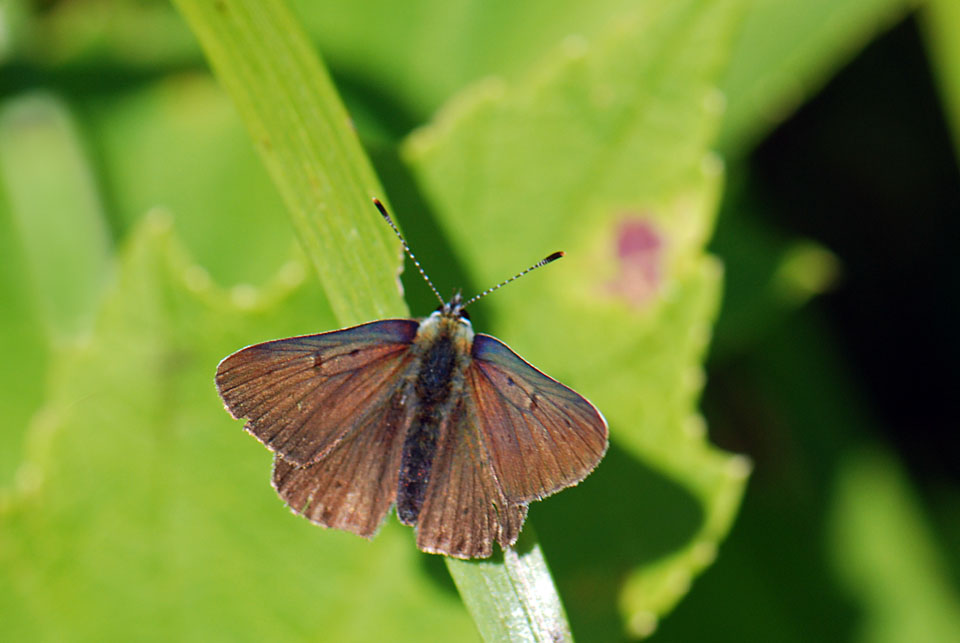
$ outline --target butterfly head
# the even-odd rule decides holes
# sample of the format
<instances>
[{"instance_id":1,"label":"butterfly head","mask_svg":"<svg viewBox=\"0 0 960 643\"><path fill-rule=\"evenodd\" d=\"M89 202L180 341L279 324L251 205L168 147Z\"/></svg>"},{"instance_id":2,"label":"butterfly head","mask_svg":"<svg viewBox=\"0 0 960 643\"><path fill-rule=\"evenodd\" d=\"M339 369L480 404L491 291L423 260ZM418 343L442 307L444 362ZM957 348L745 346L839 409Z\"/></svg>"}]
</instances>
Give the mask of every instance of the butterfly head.
<instances>
[{"instance_id":1,"label":"butterfly head","mask_svg":"<svg viewBox=\"0 0 960 643\"><path fill-rule=\"evenodd\" d=\"M435 310L434 314L440 316L459 320L469 325L470 323L470 317L465 308L465 304L461 292L457 291L449 301L445 302Z\"/></svg>"}]
</instances>

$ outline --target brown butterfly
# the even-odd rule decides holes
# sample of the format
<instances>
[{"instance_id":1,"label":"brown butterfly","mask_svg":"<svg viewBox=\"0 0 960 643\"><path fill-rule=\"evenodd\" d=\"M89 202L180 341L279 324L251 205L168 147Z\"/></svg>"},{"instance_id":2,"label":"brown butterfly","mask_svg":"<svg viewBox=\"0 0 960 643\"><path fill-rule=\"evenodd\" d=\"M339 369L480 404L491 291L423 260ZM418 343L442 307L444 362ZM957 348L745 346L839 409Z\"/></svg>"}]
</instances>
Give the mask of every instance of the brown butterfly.
<instances>
[{"instance_id":1,"label":"brown butterfly","mask_svg":"<svg viewBox=\"0 0 960 643\"><path fill-rule=\"evenodd\" d=\"M530 268L465 302L457 295L444 303L378 199L374 201L442 305L425 320L389 319L324 333L271 341L244 348L224 359L218 366L215 383L228 411L237 419L247 419L246 429L276 454L272 484L293 511L321 525L373 538L393 503L401 522L415 527L420 550L462 558L490 557L494 539L504 548L514 545L525 519L528 504L579 482L594 469L606 451L608 430L604 418L588 400L530 365L495 337L474 333L464 307L507 283L562 256L556 252Z\"/></svg>"}]
</instances>

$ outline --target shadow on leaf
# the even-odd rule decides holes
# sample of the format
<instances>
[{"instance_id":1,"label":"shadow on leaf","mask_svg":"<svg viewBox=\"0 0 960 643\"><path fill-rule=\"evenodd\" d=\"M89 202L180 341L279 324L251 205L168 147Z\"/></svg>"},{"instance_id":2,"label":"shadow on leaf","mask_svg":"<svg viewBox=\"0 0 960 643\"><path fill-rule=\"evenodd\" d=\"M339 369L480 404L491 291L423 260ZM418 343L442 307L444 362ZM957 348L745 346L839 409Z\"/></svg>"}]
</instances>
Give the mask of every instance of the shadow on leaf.
<instances>
[{"instance_id":1,"label":"shadow on leaf","mask_svg":"<svg viewBox=\"0 0 960 643\"><path fill-rule=\"evenodd\" d=\"M703 519L703 512L695 497L678 484L611 444L607 454L594 473L579 485L543 502L531 505L531 520L536 526L549 564L562 594L571 625L579 640L614 640L622 637L621 617L617 610L622 581L629 573L686 545L699 529Z\"/></svg>"}]
</instances>

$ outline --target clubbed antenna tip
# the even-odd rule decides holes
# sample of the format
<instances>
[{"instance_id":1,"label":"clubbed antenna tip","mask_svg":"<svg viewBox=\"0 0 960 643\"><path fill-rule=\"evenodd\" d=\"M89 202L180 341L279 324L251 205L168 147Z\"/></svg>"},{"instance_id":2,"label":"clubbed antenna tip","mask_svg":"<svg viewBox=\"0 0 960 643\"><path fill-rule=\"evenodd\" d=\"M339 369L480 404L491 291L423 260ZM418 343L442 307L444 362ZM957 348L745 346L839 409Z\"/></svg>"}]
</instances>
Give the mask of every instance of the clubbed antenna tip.
<instances>
[{"instance_id":1,"label":"clubbed antenna tip","mask_svg":"<svg viewBox=\"0 0 960 643\"><path fill-rule=\"evenodd\" d=\"M463 309L470 304L486 296L511 282L516 280L534 270L550 263L564 256L564 251L556 251L528 268L508 279L476 295L465 302L462 306Z\"/></svg>"},{"instance_id":2,"label":"clubbed antenna tip","mask_svg":"<svg viewBox=\"0 0 960 643\"><path fill-rule=\"evenodd\" d=\"M432 282L426 274L401 233L395 224L384 206L377 197L373 197L373 202L383 217L393 230L399 239L405 252L410 258L421 275L442 305L445 303Z\"/></svg>"}]
</instances>

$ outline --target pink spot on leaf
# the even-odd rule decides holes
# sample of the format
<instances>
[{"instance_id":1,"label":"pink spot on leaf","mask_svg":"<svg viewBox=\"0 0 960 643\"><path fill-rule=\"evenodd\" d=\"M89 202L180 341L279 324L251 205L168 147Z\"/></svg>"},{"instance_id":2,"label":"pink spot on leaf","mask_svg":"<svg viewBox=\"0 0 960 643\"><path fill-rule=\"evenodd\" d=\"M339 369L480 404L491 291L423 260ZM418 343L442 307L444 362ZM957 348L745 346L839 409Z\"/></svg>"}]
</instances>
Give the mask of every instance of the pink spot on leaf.
<instances>
[{"instance_id":1,"label":"pink spot on leaf","mask_svg":"<svg viewBox=\"0 0 960 643\"><path fill-rule=\"evenodd\" d=\"M612 293L625 298L632 306L641 307L655 294L662 280L662 269L664 242L663 236L652 221L648 218L633 215L621 222L617 230L616 245L619 268L618 274L609 287Z\"/></svg>"}]
</instances>

